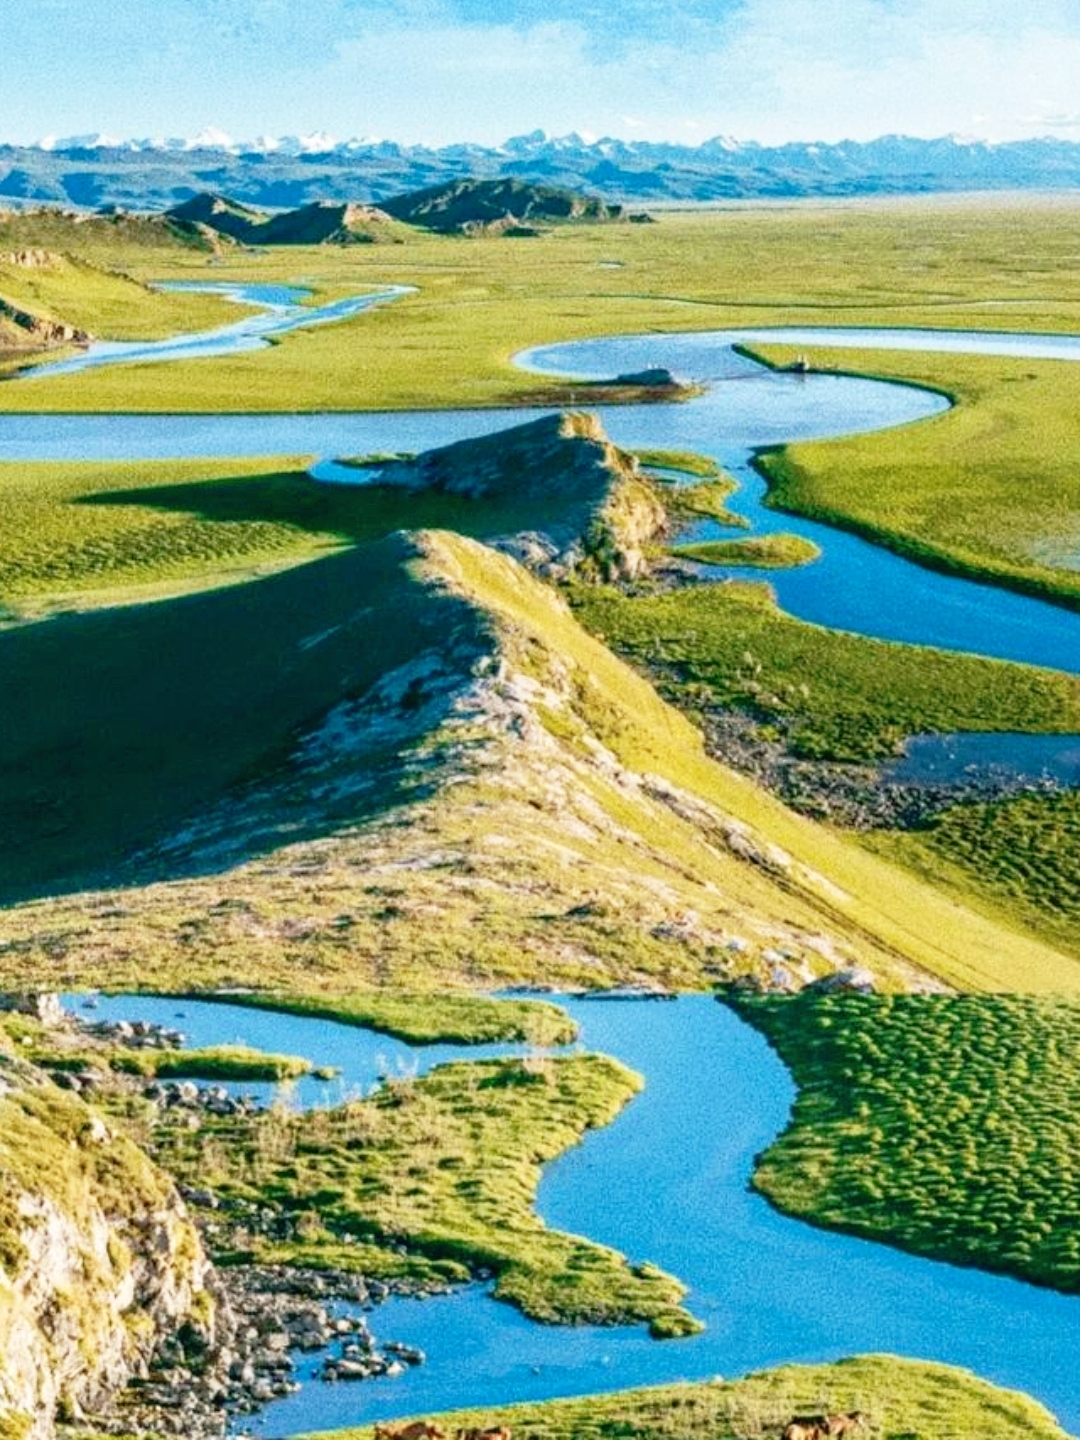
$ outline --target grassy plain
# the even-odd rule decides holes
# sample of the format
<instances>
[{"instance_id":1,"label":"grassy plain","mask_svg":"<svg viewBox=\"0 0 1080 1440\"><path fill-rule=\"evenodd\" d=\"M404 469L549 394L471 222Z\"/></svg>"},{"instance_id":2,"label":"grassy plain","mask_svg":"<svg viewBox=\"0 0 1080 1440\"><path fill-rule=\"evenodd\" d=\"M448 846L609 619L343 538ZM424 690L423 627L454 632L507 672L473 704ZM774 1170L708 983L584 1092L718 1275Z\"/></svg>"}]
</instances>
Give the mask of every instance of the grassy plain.
<instances>
[{"instance_id":1,"label":"grassy plain","mask_svg":"<svg viewBox=\"0 0 1080 1440\"><path fill-rule=\"evenodd\" d=\"M1070 1000L1013 996L802 996L793 998L739 998L737 1008L765 1033L792 1070L800 1089L788 1129L761 1159L752 1183L781 1209L819 1224L886 1241L917 1253L1007 1273L1068 1292L1080 1291L1080 1173L1075 1162L1080 1145L1080 1009Z\"/></svg>"},{"instance_id":2,"label":"grassy plain","mask_svg":"<svg viewBox=\"0 0 1080 1440\"><path fill-rule=\"evenodd\" d=\"M159 367L135 366L5 388L0 399L5 410L257 410L387 408L505 404L550 382L513 370L509 357L524 346L610 333L792 323L983 325L1001 329L1080 330L1080 284L1075 265L1075 199L1014 198L762 206L707 213L666 212L657 226L563 228L526 243L490 238L418 237L401 246L271 250L257 255L227 252L212 261L196 252L129 249L119 261L138 278L308 280L327 298L388 282L416 285L417 293L345 324L292 335L266 352Z\"/></svg>"},{"instance_id":3,"label":"grassy plain","mask_svg":"<svg viewBox=\"0 0 1080 1440\"><path fill-rule=\"evenodd\" d=\"M731 1381L713 1381L455 1413L440 1418L447 1430L507 1425L518 1440L755 1440L778 1433L794 1414L865 1412L872 1418L869 1433L876 1440L1050 1440L1065 1440L1065 1433L1048 1412L1026 1396L995 1387L964 1370L889 1356L864 1356L816 1366L784 1366ZM370 1426L333 1432L336 1440L371 1440Z\"/></svg>"},{"instance_id":4,"label":"grassy plain","mask_svg":"<svg viewBox=\"0 0 1080 1440\"><path fill-rule=\"evenodd\" d=\"M927 421L876 435L792 446L763 456L761 463L770 482L770 503L851 529L934 568L984 579L1080 609L1080 487L1074 458L1080 446L1080 422L1075 399L1080 378L1073 363L949 355L905 355L833 349L812 352L813 363L909 380L947 390L956 400L955 408Z\"/></svg>"},{"instance_id":5,"label":"grassy plain","mask_svg":"<svg viewBox=\"0 0 1080 1440\"><path fill-rule=\"evenodd\" d=\"M390 1079L372 1096L335 1109L296 1114L280 1107L253 1117L206 1120L196 1136L183 1125L156 1127L147 1141L160 1164L190 1183L212 1189L228 1207L238 1201L270 1206L284 1216L287 1240L251 1236L251 1254L262 1262L355 1268L370 1274L395 1273L461 1279L481 1267L496 1274L496 1295L549 1324L648 1322L658 1337L692 1332L698 1326L679 1304L683 1291L677 1281L648 1264L631 1267L615 1251L545 1227L532 1207L542 1164L576 1143L587 1129L608 1124L640 1087L640 1078L606 1056L582 1056L443 1065L421 1079Z\"/></svg>"},{"instance_id":6,"label":"grassy plain","mask_svg":"<svg viewBox=\"0 0 1080 1440\"><path fill-rule=\"evenodd\" d=\"M960 730L1071 732L1080 728L1080 680L1062 673L921 647L882 642L805 623L781 612L764 585L731 582L632 597L609 587L576 587L571 598L578 618L618 652L655 676L666 698L689 711L715 705L744 707L763 718L781 719L789 725L791 742L800 754L854 761L894 753L903 737L915 733Z\"/></svg>"}]
</instances>

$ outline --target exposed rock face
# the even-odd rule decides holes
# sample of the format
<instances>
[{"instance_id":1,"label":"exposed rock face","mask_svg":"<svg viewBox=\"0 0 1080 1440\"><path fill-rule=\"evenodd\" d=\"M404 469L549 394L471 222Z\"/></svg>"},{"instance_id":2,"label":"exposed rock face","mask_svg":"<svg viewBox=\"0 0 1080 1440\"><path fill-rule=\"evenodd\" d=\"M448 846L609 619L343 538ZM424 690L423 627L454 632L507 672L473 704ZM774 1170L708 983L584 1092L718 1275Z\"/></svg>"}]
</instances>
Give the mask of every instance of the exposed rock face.
<instances>
[{"instance_id":1,"label":"exposed rock face","mask_svg":"<svg viewBox=\"0 0 1080 1440\"><path fill-rule=\"evenodd\" d=\"M542 418L490 436L458 442L407 460L392 460L377 467L378 482L418 490L433 489L475 500L520 500L538 517L549 504L551 519L539 527L497 538L489 543L546 578L563 578L572 572L605 580L634 579L647 568L646 545L663 533L666 521L664 507L640 474L636 460L610 443L595 415L573 412Z\"/></svg>"},{"instance_id":2,"label":"exposed rock face","mask_svg":"<svg viewBox=\"0 0 1080 1440\"><path fill-rule=\"evenodd\" d=\"M61 257L47 250L39 248L31 248L16 251L5 254L0 254L0 263L23 269L38 269L51 268L61 262Z\"/></svg>"},{"instance_id":3,"label":"exposed rock face","mask_svg":"<svg viewBox=\"0 0 1080 1440\"><path fill-rule=\"evenodd\" d=\"M87 332L64 322L49 319L25 310L0 297L0 327L5 320L19 332L24 332L27 348L35 348L69 344L84 345L89 343L91 338ZM0 328L0 344L3 344L3 334ZM16 346L20 337L16 334L15 338Z\"/></svg>"},{"instance_id":4,"label":"exposed rock face","mask_svg":"<svg viewBox=\"0 0 1080 1440\"><path fill-rule=\"evenodd\" d=\"M5 1178L0 1202L0 1420L25 1416L33 1440L50 1440L57 1419L91 1416L132 1376L143 1374L160 1339L187 1323L212 1338L215 1309L209 1267L196 1232L174 1187L137 1148L76 1096L58 1090L30 1067L8 1061L3 1067L6 1087L0 1099L0 1166Z\"/></svg>"}]
</instances>

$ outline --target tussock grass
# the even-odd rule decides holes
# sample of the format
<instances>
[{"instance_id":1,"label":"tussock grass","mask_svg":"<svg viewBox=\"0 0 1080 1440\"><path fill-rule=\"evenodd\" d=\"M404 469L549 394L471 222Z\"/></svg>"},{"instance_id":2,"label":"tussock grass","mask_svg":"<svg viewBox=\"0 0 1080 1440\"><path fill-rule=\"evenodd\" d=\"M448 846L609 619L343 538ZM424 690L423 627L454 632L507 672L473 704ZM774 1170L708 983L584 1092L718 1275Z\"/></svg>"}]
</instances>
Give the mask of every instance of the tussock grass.
<instances>
[{"instance_id":1,"label":"tussock grass","mask_svg":"<svg viewBox=\"0 0 1080 1440\"><path fill-rule=\"evenodd\" d=\"M1008 914L1012 922L1075 954L1080 952L1080 793L1069 792L1028 794L996 802L951 807L919 830L905 834L885 833L864 837L870 849L909 865L915 873L931 875L941 886L948 886L966 903L983 903L992 911Z\"/></svg>"},{"instance_id":2,"label":"tussock grass","mask_svg":"<svg viewBox=\"0 0 1080 1440\"><path fill-rule=\"evenodd\" d=\"M825 1226L879 1239L922 1254L1007 1273L1068 1292L1080 1291L1080 1176L1075 1163L1080 1143L1080 1010L1072 1000L1008 996L804 996L792 999L739 998L738 1009L767 1035L792 1070L800 1087L789 1129L762 1157L752 1183L781 1209Z\"/></svg>"}]
</instances>

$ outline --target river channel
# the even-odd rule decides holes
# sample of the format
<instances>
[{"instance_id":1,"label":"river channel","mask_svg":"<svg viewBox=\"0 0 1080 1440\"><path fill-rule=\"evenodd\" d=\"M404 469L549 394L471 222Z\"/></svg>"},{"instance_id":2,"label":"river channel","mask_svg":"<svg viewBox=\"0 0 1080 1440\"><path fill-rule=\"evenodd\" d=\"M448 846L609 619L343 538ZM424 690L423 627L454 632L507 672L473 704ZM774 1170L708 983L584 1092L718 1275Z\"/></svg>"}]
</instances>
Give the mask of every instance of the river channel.
<instances>
[{"instance_id":1,"label":"river channel","mask_svg":"<svg viewBox=\"0 0 1080 1440\"><path fill-rule=\"evenodd\" d=\"M424 1348L430 1361L398 1378L332 1388L313 1382L267 1411L265 1425L275 1434L368 1421L397 1414L592 1392L676 1379L738 1374L773 1363L881 1350L968 1366L994 1382L1027 1390L1080 1432L1080 1300L811 1228L777 1214L746 1187L754 1156L783 1128L794 1092L788 1073L757 1033L709 997L686 997L670 1003L567 1000L587 1046L615 1055L646 1076L646 1089L614 1123L547 1168L538 1201L544 1219L670 1269L690 1287L688 1305L708 1325L704 1335L676 1342L652 1342L641 1327L570 1330L533 1324L477 1287L424 1301L391 1300L377 1312L376 1332ZM928 418L946 408L942 397L920 389L836 375L777 375L736 354L735 344L754 339L1080 359L1080 338L939 332L773 330L622 338L548 347L521 358L544 373L602 378L659 364L707 385L706 394L686 404L606 408L603 421L614 441L631 448L693 449L712 456L744 482L733 502L759 533L783 529L813 537L825 553L815 565L769 576L785 608L804 619L883 638L935 645L1080 671L1080 615L1022 596L934 573L850 535L768 510L750 462L757 446L881 429ZM0 415L0 460L137 459L419 450L523 422L538 411L486 411L377 414L149 416ZM420 1071L441 1060L488 1052L432 1046L415 1051L356 1028L233 1007L127 997L102 1003L101 1014L178 1022L196 1045L236 1040L342 1067L339 1087L303 1082L296 1093L302 1104L328 1103L398 1067ZM65 367L222 354L267 342L250 316L233 327L147 354L91 352ZM301 324L293 296L264 297L284 329ZM393 298L387 291L356 308Z\"/></svg>"},{"instance_id":2,"label":"river channel","mask_svg":"<svg viewBox=\"0 0 1080 1440\"><path fill-rule=\"evenodd\" d=\"M786 1361L821 1361L856 1353L887 1352L967 1366L995 1383L1026 1390L1051 1408L1068 1428L1080 1431L1080 1297L1067 1297L1017 1281L910 1256L884 1246L822 1231L780 1215L747 1187L754 1156L783 1129L795 1091L789 1073L758 1033L710 996L687 996L671 1001L558 998L580 1026L580 1044L615 1056L645 1077L645 1088L613 1123L546 1167L537 1206L547 1223L616 1247L634 1261L652 1260L689 1286L687 1305L708 1327L696 1338L663 1342L651 1340L643 1327L567 1328L534 1324L478 1286L425 1300L390 1299L371 1316L376 1335L421 1347L429 1361L397 1378L332 1386L312 1378L318 1361L298 1355L301 1391L264 1411L263 1427L274 1435L367 1422L396 1415L578 1394L720 1374L728 1377ZM302 1081L293 1096L300 1105L326 1104L369 1089L382 1074L421 1073L446 1060L512 1053L515 1047L411 1047L363 1029L307 1018L188 1000L127 996L101 999L95 1018L145 1018L181 1028L192 1045L240 1042L341 1068L336 1082Z\"/></svg>"}]
</instances>

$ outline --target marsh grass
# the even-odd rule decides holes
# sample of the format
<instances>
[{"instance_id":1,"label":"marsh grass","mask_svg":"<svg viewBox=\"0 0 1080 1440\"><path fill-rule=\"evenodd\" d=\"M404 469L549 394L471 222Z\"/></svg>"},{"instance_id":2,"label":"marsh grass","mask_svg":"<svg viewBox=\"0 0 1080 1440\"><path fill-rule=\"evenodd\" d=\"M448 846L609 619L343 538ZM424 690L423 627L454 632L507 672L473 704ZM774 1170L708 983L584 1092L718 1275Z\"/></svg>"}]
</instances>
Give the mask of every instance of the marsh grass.
<instances>
[{"instance_id":1,"label":"marsh grass","mask_svg":"<svg viewBox=\"0 0 1080 1440\"><path fill-rule=\"evenodd\" d=\"M789 1127L761 1158L752 1183L779 1208L821 1225L878 1239L921 1254L1007 1273L1068 1292L1080 1291L1080 1175L1075 1164L1080 1142L1080 1008L1067 1000L1012 996L874 996L805 994L795 998L738 998L737 1009L767 1035L793 1073L800 1088Z\"/></svg>"},{"instance_id":2,"label":"marsh grass","mask_svg":"<svg viewBox=\"0 0 1080 1440\"><path fill-rule=\"evenodd\" d=\"M935 731L978 730L1071 732L1080 728L1080 681L1061 673L921 647L882 642L805 623L782 612L764 586L735 582L689 587L658 595L628 596L609 588L576 588L571 595L576 616L618 652L655 677L667 699L691 712L716 705L741 707L764 718L779 718L790 724L790 741L798 753L824 758L856 761L892 754L906 735Z\"/></svg>"},{"instance_id":3,"label":"marsh grass","mask_svg":"<svg viewBox=\"0 0 1080 1440\"><path fill-rule=\"evenodd\" d=\"M890 1356L866 1356L821 1365L783 1366L731 1381L721 1380L461 1412L439 1417L449 1435L459 1428L510 1427L516 1440L757 1440L776 1436L793 1415L863 1411L870 1415L872 1440L1065 1440L1065 1433L1045 1409L1024 1395L995 1387L965 1370ZM334 1432L338 1440L370 1440L369 1426Z\"/></svg>"},{"instance_id":4,"label":"marsh grass","mask_svg":"<svg viewBox=\"0 0 1080 1440\"><path fill-rule=\"evenodd\" d=\"M228 1206L238 1200L271 1206L284 1217L285 1238L250 1237L254 1257L297 1264L353 1263L355 1268L461 1279L476 1268L496 1274L496 1295L549 1324L650 1322L657 1334L689 1333L697 1326L679 1304L683 1287L653 1266L629 1266L615 1251L545 1227L532 1209L541 1165L577 1142L586 1130L609 1123L640 1087L640 1078L605 1056L585 1055L564 1058L542 1057L441 1066L423 1078L391 1077L371 1096L334 1109L296 1115L284 1104L255 1117L205 1122L196 1139L184 1128L172 1127L150 1134L157 1158L173 1172L213 1188Z\"/></svg>"}]
</instances>

